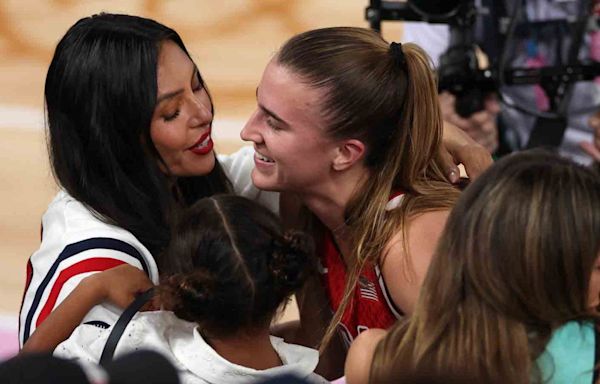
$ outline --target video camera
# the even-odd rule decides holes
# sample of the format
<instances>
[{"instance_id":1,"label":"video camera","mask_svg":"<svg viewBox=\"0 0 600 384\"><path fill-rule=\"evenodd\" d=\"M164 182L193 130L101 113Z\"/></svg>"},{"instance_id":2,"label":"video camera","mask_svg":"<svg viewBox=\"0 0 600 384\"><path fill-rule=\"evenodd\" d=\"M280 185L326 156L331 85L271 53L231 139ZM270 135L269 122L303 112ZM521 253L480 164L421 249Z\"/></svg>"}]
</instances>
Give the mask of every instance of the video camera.
<instances>
[{"instance_id":1,"label":"video camera","mask_svg":"<svg viewBox=\"0 0 600 384\"><path fill-rule=\"evenodd\" d=\"M439 91L448 91L456 96L456 112L463 118L483 109L486 96L497 92L502 85L540 84L550 99L550 109L547 113L528 109L522 106L512 105L507 101L503 100L506 104L528 114L548 119L564 118L568 101L568 92L571 84L577 81L591 80L600 74L599 62L582 64L578 60L578 54L588 22L588 18L571 22L574 26L574 34L568 60L565 65L537 68L509 68L506 64L508 60L508 44L514 37L518 27L523 2L519 1L510 14L498 14L497 9L488 9L476 6L474 0L409 0L405 2L372 0L366 10L366 18L371 28L377 31L381 31L381 22L397 20L448 24L450 31L449 47L440 58L438 73ZM488 15L493 23L496 34L497 55L491 60L489 68L479 69L475 40L475 24L477 16ZM583 7L591 10L591 0L583 0ZM493 0L494 5L504 1Z\"/></svg>"}]
</instances>

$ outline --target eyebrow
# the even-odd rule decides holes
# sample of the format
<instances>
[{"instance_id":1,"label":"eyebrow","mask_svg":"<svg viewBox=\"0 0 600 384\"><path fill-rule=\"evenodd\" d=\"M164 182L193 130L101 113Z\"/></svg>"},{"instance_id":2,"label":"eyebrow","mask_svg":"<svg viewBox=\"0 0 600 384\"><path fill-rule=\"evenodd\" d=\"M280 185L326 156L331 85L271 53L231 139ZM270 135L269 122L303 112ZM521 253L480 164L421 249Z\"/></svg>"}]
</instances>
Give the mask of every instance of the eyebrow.
<instances>
[{"instance_id":1,"label":"eyebrow","mask_svg":"<svg viewBox=\"0 0 600 384\"><path fill-rule=\"evenodd\" d=\"M180 89L175 91L166 93L159 96L158 97L156 103L157 105L163 101L170 99L182 93L183 93L184 89ZM194 67L194 71L193 71L191 80L192 82L194 81L194 77L198 76L200 78L198 69L195 65ZM202 80L200 80L200 84L203 84Z\"/></svg>"},{"instance_id":2,"label":"eyebrow","mask_svg":"<svg viewBox=\"0 0 600 384\"><path fill-rule=\"evenodd\" d=\"M183 93L183 89L179 89L179 90L167 93L159 96L156 103L157 105L161 103L161 102L174 97L182 93Z\"/></svg>"},{"instance_id":3,"label":"eyebrow","mask_svg":"<svg viewBox=\"0 0 600 384\"><path fill-rule=\"evenodd\" d=\"M274 118L274 119L287 126L290 126L290 124L273 112L258 102L258 88L256 88L257 103L259 108L265 112L265 113Z\"/></svg>"}]
</instances>

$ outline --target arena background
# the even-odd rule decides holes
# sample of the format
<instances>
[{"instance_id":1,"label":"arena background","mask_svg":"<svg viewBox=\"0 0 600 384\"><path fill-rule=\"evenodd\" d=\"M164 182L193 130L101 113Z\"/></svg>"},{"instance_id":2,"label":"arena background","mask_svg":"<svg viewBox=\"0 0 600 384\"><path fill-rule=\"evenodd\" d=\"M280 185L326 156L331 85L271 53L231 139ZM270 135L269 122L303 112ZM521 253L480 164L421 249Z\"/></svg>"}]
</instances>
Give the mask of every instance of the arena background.
<instances>
[{"instance_id":1,"label":"arena background","mask_svg":"<svg viewBox=\"0 0 600 384\"><path fill-rule=\"evenodd\" d=\"M111 1L90 0L0 0L0 360L16 352L16 320L24 285L26 260L40 243L40 219L57 188L49 170L44 136L43 91L46 72L56 44L70 26L81 17L104 11L134 14L155 19L177 30L181 35L203 75L214 98L216 109L214 132L217 151L228 153L243 145L238 133L255 106L254 93L264 67L272 55L285 40L295 34L312 28L347 25L367 27L364 15L368 0L128 0ZM385 38L397 40L401 34L401 25L397 23L384 23ZM296 306L291 304L284 315L285 319L297 317Z\"/></svg>"}]
</instances>

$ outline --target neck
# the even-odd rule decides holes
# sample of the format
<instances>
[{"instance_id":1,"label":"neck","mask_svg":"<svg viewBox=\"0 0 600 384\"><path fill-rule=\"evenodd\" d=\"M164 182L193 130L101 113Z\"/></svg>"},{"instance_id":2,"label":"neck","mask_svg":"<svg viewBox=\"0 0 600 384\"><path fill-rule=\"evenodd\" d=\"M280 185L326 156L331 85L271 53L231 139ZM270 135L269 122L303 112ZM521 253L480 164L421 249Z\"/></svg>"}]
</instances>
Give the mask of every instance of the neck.
<instances>
[{"instance_id":1,"label":"neck","mask_svg":"<svg viewBox=\"0 0 600 384\"><path fill-rule=\"evenodd\" d=\"M300 198L305 206L330 230L335 233L344 232L345 220L345 211L350 201L358 191L363 182L369 175L368 170L359 164L354 167L342 172L335 172L332 177L322 182L307 192L299 194Z\"/></svg>"},{"instance_id":2,"label":"neck","mask_svg":"<svg viewBox=\"0 0 600 384\"><path fill-rule=\"evenodd\" d=\"M344 172L336 174L329 180L324 181L319 186L309 193L301 194L300 197L303 203L332 233L344 259L346 266L349 267L353 264L352 255L352 241L350 232L346 222L345 213L349 203L363 183L369 177L369 173L366 168L358 166Z\"/></svg>"},{"instance_id":3,"label":"neck","mask_svg":"<svg viewBox=\"0 0 600 384\"><path fill-rule=\"evenodd\" d=\"M262 370L281 366L282 362L279 356L271 344L269 329L268 327L264 329L241 332L223 337L213 337L203 334L203 336L209 345L222 357L232 363L257 370Z\"/></svg>"}]
</instances>

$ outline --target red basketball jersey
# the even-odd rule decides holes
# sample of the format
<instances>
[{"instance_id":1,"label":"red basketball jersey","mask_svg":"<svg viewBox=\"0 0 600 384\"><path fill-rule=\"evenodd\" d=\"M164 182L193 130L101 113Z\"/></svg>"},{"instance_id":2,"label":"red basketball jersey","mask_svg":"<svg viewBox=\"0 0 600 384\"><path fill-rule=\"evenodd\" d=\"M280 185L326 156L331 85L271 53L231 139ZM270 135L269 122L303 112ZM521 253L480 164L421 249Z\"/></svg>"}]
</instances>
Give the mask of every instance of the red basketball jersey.
<instances>
[{"instance_id":1,"label":"red basketball jersey","mask_svg":"<svg viewBox=\"0 0 600 384\"><path fill-rule=\"evenodd\" d=\"M396 308L387 290L381 271L377 265L372 265L364 268L360 275L359 280L341 320L340 326L343 335L348 345L363 331L370 328L379 328L386 329L392 326L396 321L402 317L402 312ZM343 297L347 276L346 267L338 248L333 239L331 232L327 231L323 236L319 251L322 281L325 287L332 311L336 311L340 305ZM400 195L399 193L392 196L391 202L393 198Z\"/></svg>"}]
</instances>

